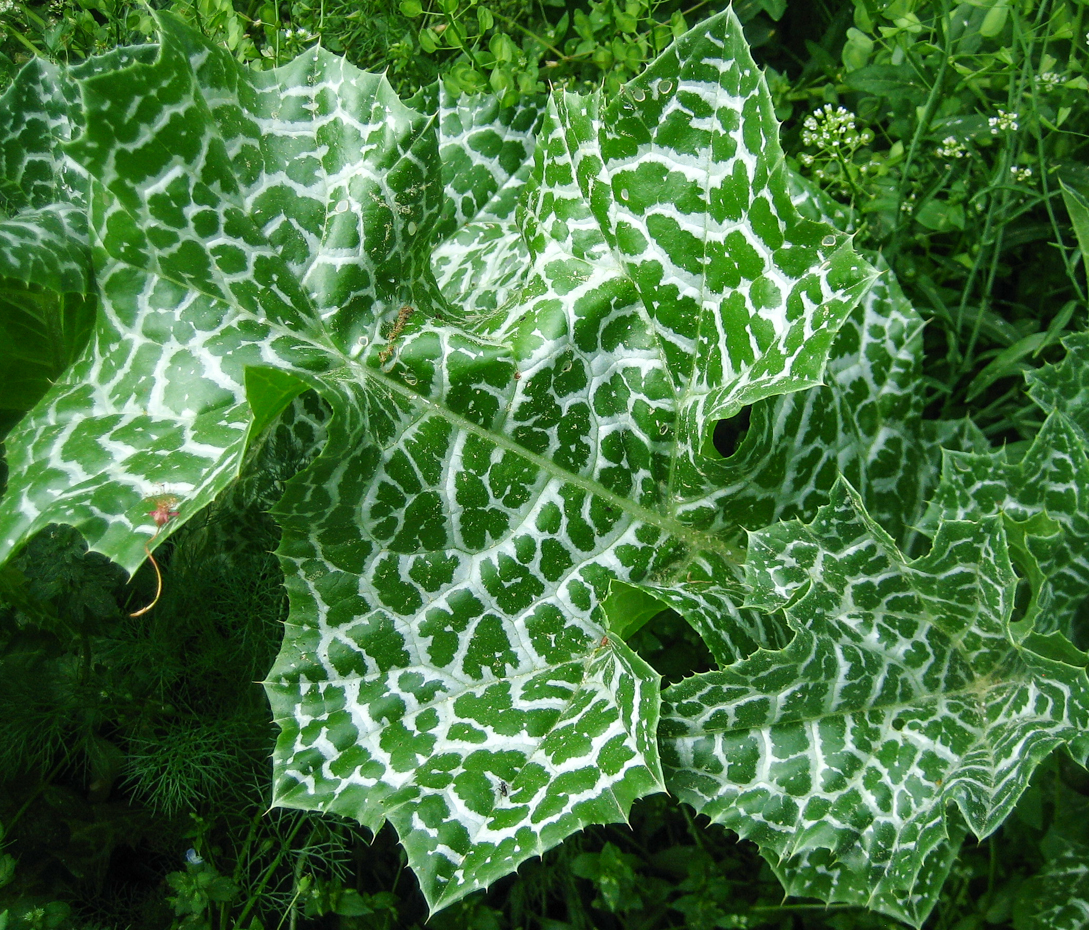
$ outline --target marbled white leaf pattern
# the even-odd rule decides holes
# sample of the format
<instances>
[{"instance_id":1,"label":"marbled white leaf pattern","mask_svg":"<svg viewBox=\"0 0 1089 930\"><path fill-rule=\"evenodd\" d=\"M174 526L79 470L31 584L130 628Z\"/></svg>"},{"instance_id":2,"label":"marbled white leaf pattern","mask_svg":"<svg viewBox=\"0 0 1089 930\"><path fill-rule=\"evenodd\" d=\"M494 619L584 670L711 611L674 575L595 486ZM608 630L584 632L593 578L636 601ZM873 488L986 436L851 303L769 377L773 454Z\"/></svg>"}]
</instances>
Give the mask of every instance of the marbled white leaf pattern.
<instances>
[{"instance_id":1,"label":"marbled white leaf pattern","mask_svg":"<svg viewBox=\"0 0 1089 930\"><path fill-rule=\"evenodd\" d=\"M1089 848L1085 844L1066 840L1057 840L1050 844L1052 855L1038 874L1027 881L1019 892L1018 906L1023 903L1028 906L1018 908L1018 926L1030 930L1085 930L1089 925Z\"/></svg>"},{"instance_id":2,"label":"marbled white leaf pattern","mask_svg":"<svg viewBox=\"0 0 1089 930\"><path fill-rule=\"evenodd\" d=\"M869 514L902 546L912 541L908 528L916 524L938 480L941 448L982 445L971 424L923 421L924 382L921 376L922 322L882 259L874 258L882 274L837 335L821 387L755 403L746 434L735 453L716 470L721 484L717 496L724 525L739 525L754 530L783 519L812 519L839 475L846 477L861 495Z\"/></svg>"},{"instance_id":3,"label":"marbled white leaf pattern","mask_svg":"<svg viewBox=\"0 0 1089 930\"><path fill-rule=\"evenodd\" d=\"M443 88L434 103L440 114L440 150L444 186L448 199L436 232L440 239L433 254L433 268L449 309L466 319L498 310L524 285L529 268L529 253L516 222L516 211L533 166L533 154L546 101L529 97L513 107L500 107L496 98L453 100Z\"/></svg>"},{"instance_id":4,"label":"marbled white leaf pattern","mask_svg":"<svg viewBox=\"0 0 1089 930\"><path fill-rule=\"evenodd\" d=\"M1005 449L972 453L946 452L941 483L924 524L932 529L944 519L969 520L1001 513L1018 535L1021 547L1017 554L1034 593L1030 618L1034 629L1044 632L1057 632L1071 638L1075 614L1084 601L1089 579L1089 559L1086 554L1089 543L1089 407L1085 373L1089 342L1083 334L1066 340L1067 355L1062 362L1040 369L1029 378L1030 395L1049 415L1028 449L1013 458Z\"/></svg>"},{"instance_id":5,"label":"marbled white leaf pattern","mask_svg":"<svg viewBox=\"0 0 1089 930\"><path fill-rule=\"evenodd\" d=\"M703 453L712 422L757 399L818 384L834 335L871 281L872 270L830 226L800 217L790 202L769 94L730 12L682 38L618 99L555 93L540 120L532 110L495 115L494 139L468 102L447 103L432 117L405 108L382 80L316 48L275 72L249 72L165 15L157 57L82 80L87 130L68 150L91 176L90 222L101 311L91 347L12 437L10 490L0 505L0 558L48 522L74 523L94 546L131 570L149 534L146 498L162 483L180 499L178 524L208 504L237 474L248 449L296 396L311 388L329 411L319 452L275 507L291 610L282 651L265 684L281 734L275 753L275 803L342 813L376 829L387 819L397 828L431 908L441 907L501 877L586 824L623 820L634 798L664 788L658 752L659 676L625 645L604 635L601 605L614 581L656 584L685 575L735 596L742 559L738 534L715 514L715 477ZM467 293L483 284L500 292L487 301ZM756 626L744 648L772 643ZM496 264L487 235L502 238Z\"/></svg>"},{"instance_id":6,"label":"marbled white leaf pattern","mask_svg":"<svg viewBox=\"0 0 1089 930\"><path fill-rule=\"evenodd\" d=\"M48 288L57 292L85 292L89 286L89 253L85 209L86 178L75 163L65 156L62 146L78 133L81 113L77 103L79 89L67 71L41 59L32 59L19 73L0 99L0 207L0 277Z\"/></svg>"},{"instance_id":7,"label":"marbled white leaf pattern","mask_svg":"<svg viewBox=\"0 0 1089 930\"><path fill-rule=\"evenodd\" d=\"M785 523L752 534L749 557L750 607L783 611L795 637L782 651L762 651L719 672L696 675L666 690L662 724L663 756L669 789L707 815L757 842L789 890L877 909L919 926L930 912L964 832L946 810L953 804L967 828L982 838L995 830L1012 809L1038 763L1056 746L1084 736L1089 720L1089 684L1082 655L1035 632L1014 634L1012 627L1015 579L999 517L941 524L929 554L910 562L865 511L858 494L842 480L811 524Z\"/></svg>"}]
</instances>

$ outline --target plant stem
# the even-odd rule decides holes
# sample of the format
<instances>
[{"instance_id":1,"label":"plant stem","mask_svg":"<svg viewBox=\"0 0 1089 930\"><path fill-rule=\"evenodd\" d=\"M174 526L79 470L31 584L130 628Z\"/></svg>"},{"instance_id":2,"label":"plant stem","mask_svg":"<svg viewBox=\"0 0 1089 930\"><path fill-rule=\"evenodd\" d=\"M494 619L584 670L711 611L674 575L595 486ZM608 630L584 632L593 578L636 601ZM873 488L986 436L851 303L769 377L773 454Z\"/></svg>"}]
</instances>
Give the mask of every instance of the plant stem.
<instances>
[{"instance_id":1,"label":"plant stem","mask_svg":"<svg viewBox=\"0 0 1089 930\"><path fill-rule=\"evenodd\" d=\"M901 210L911 177L911 170L921 142L928 130L939 103L952 51L952 33L949 4L948 0L942 0L942 17L937 21L946 23L941 60L923 111L915 128L907 155L902 166L897 192L897 227L894 232L887 256L891 262L897 251L903 229L912 220L900 221Z\"/></svg>"},{"instance_id":2,"label":"plant stem","mask_svg":"<svg viewBox=\"0 0 1089 930\"><path fill-rule=\"evenodd\" d=\"M265 871L236 922L236 926L243 926L247 917L264 890L273 873L280 864L291 843L305 822L305 819L300 818L283 843L275 858Z\"/></svg>"},{"instance_id":3,"label":"plant stem","mask_svg":"<svg viewBox=\"0 0 1089 930\"><path fill-rule=\"evenodd\" d=\"M444 9L443 16L449 29L457 39L458 46L468 57L472 63L475 70L483 74L487 71L477 57L466 37L462 32L456 20L448 13Z\"/></svg>"},{"instance_id":4,"label":"plant stem","mask_svg":"<svg viewBox=\"0 0 1089 930\"><path fill-rule=\"evenodd\" d=\"M492 16L503 21L509 26L516 28L552 52L563 62L570 62L572 58L538 35L513 19L498 11L492 10Z\"/></svg>"},{"instance_id":5,"label":"plant stem","mask_svg":"<svg viewBox=\"0 0 1089 930\"><path fill-rule=\"evenodd\" d=\"M9 27L5 23L5 31L11 36L26 46L33 55L44 59L48 57L42 52L28 39L20 32Z\"/></svg>"}]
</instances>

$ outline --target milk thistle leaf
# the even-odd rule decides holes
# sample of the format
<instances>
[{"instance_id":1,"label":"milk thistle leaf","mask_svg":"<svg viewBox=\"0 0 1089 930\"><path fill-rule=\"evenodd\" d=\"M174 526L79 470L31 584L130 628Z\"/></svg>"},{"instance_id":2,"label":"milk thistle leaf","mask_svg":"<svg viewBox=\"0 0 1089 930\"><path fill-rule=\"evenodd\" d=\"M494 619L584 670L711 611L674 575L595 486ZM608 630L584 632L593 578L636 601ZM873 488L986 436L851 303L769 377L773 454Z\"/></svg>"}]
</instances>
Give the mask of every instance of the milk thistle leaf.
<instances>
[{"instance_id":1,"label":"milk thistle leaf","mask_svg":"<svg viewBox=\"0 0 1089 930\"><path fill-rule=\"evenodd\" d=\"M1057 746L1071 743L1084 759L1089 697L1084 658L1069 646L1060 650L1042 634L1012 629L1015 580L1000 516L941 523L929 554L910 562L866 512L859 495L842 480L810 524L783 523L752 535L749 553L750 607L783 611L795 637L782 651L761 651L721 671L696 675L666 690L662 716L663 758L669 789L707 815L755 841L789 890L876 909L918 926L928 917L966 829L984 838L997 828L1013 808L1039 762Z\"/></svg>"},{"instance_id":2,"label":"milk thistle leaf","mask_svg":"<svg viewBox=\"0 0 1089 930\"><path fill-rule=\"evenodd\" d=\"M100 312L91 346L10 437L11 485L0 506L0 559L50 521L75 524L93 547L132 570L154 528L145 501L162 487L181 502L157 542L211 502L235 477L256 436L298 395L313 390L328 410L321 447L272 511L283 529L279 551L291 604L283 648L265 684L281 734L274 755L274 804L346 814L373 829L393 823L433 910L491 883L587 824L624 820L635 798L664 789L658 746L659 676L621 641L606 636L602 604L613 582L673 584L691 576L732 598L743 580L742 530L717 514L718 478L707 454L713 423L760 399L818 385L835 335L874 277L843 233L799 214L790 200L770 97L731 12L688 32L615 99L556 92L542 110L502 111L446 98L430 116L403 106L385 82L316 47L276 71L251 72L165 14L156 56L81 80L87 128L66 150L90 176L89 217Z\"/></svg>"}]
</instances>

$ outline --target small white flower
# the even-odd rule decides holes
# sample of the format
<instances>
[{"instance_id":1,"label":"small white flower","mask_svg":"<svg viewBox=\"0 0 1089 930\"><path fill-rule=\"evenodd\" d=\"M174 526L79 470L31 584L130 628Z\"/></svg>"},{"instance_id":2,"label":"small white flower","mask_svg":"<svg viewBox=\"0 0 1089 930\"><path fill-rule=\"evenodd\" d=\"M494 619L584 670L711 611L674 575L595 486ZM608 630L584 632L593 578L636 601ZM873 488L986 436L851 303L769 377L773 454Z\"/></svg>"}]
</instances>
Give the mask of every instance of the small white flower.
<instances>
[{"instance_id":1,"label":"small white flower","mask_svg":"<svg viewBox=\"0 0 1089 930\"><path fill-rule=\"evenodd\" d=\"M1011 173L1015 182L1026 182L1032 177L1033 173L1032 169L1029 167L1023 167L1014 165L1010 169Z\"/></svg>"},{"instance_id":2,"label":"small white flower","mask_svg":"<svg viewBox=\"0 0 1089 930\"><path fill-rule=\"evenodd\" d=\"M988 123L991 129L992 135L997 135L1001 132L1008 132L1017 131L1019 127L1016 114L999 109L998 116L989 118Z\"/></svg>"},{"instance_id":3,"label":"small white flower","mask_svg":"<svg viewBox=\"0 0 1089 930\"><path fill-rule=\"evenodd\" d=\"M966 157L968 153L967 147L953 136L946 136L936 150L938 157L945 159L960 159Z\"/></svg>"},{"instance_id":4,"label":"small white flower","mask_svg":"<svg viewBox=\"0 0 1089 930\"><path fill-rule=\"evenodd\" d=\"M203 858L197 853L195 849L191 848L185 853L185 858L188 863L194 865L200 865L204 863Z\"/></svg>"},{"instance_id":5,"label":"small white flower","mask_svg":"<svg viewBox=\"0 0 1089 930\"><path fill-rule=\"evenodd\" d=\"M802 139L804 145L828 149L834 149L842 146L853 147L863 140L857 131L854 114L840 106L833 109L829 103L813 112L803 123Z\"/></svg>"}]
</instances>

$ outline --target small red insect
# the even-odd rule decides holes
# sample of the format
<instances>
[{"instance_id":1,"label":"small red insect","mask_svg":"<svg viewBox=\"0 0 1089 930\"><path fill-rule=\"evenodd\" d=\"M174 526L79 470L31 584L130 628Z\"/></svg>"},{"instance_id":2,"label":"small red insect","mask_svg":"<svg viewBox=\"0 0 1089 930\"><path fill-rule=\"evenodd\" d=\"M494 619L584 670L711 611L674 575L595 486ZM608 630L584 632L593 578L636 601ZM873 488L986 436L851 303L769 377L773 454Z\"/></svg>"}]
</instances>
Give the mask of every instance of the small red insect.
<instances>
[{"instance_id":1,"label":"small red insect","mask_svg":"<svg viewBox=\"0 0 1089 930\"><path fill-rule=\"evenodd\" d=\"M179 502L177 498L173 496L166 495L154 499L155 509L147 513L152 517L157 527L161 528L171 519L179 515L179 512L172 508L178 506Z\"/></svg>"},{"instance_id":2,"label":"small red insect","mask_svg":"<svg viewBox=\"0 0 1089 930\"><path fill-rule=\"evenodd\" d=\"M162 590L162 577L158 564L150 550L150 543L154 541L163 527L173 518L179 516L179 511L173 509L181 503L178 498L172 495L162 495L153 499L156 508L148 512L156 525L156 531L145 543L145 551L155 571L157 579L157 590L153 601L145 607L130 614L131 618L141 616L151 610L157 603L160 598Z\"/></svg>"},{"instance_id":3,"label":"small red insect","mask_svg":"<svg viewBox=\"0 0 1089 930\"><path fill-rule=\"evenodd\" d=\"M516 370L513 376L516 381L521 379L522 375L521 372Z\"/></svg>"}]
</instances>

